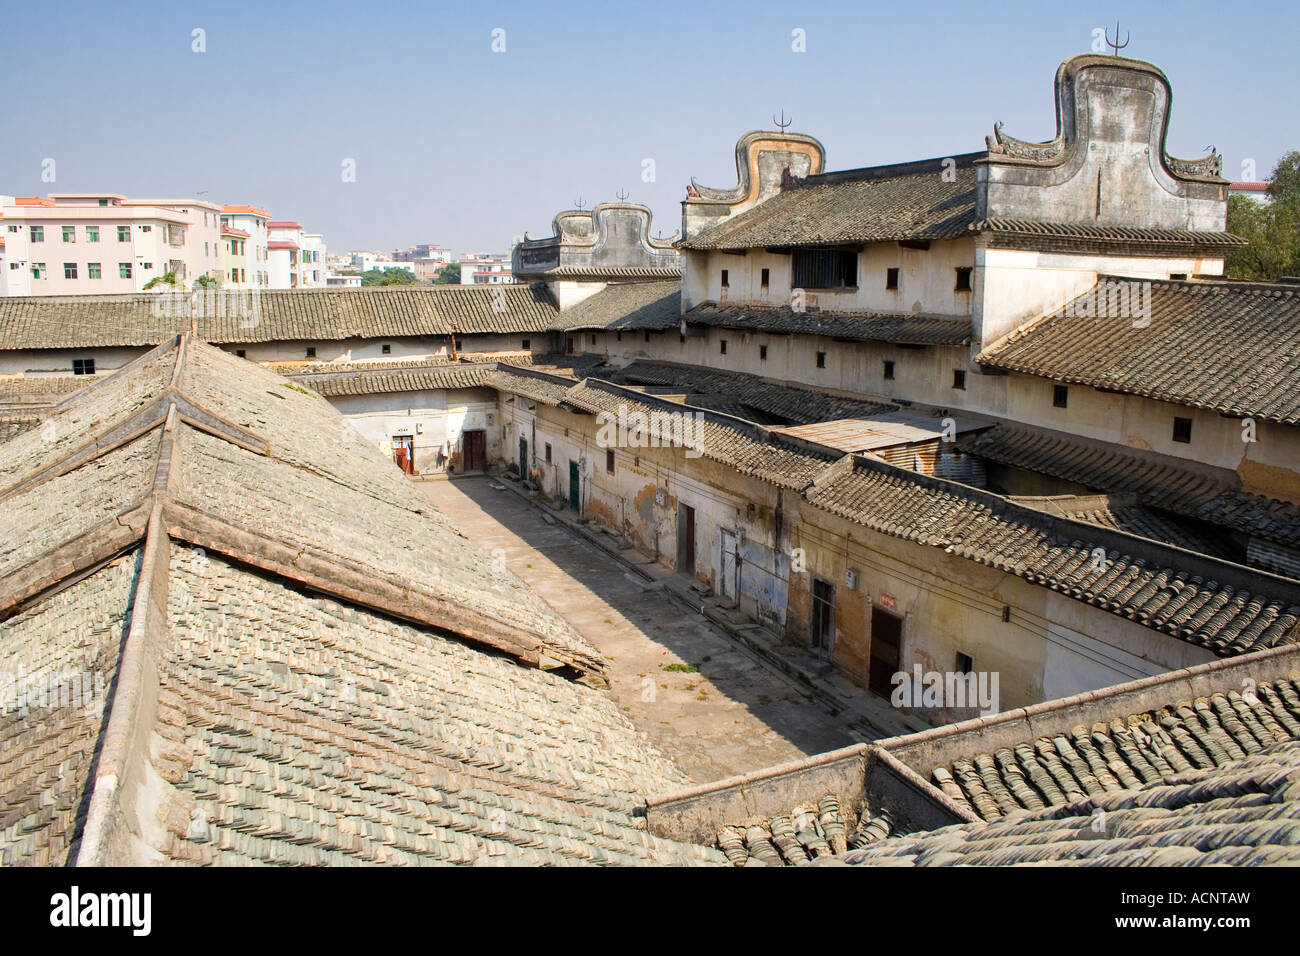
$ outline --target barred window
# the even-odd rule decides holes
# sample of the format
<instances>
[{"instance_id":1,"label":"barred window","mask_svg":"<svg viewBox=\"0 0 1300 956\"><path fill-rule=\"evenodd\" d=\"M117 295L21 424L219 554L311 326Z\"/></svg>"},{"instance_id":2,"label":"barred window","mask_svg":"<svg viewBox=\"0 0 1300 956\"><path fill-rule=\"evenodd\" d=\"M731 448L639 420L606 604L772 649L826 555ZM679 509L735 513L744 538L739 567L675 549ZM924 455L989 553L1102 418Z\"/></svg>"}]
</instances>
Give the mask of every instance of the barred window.
<instances>
[{"instance_id":1,"label":"barred window","mask_svg":"<svg viewBox=\"0 0 1300 956\"><path fill-rule=\"evenodd\" d=\"M857 252L848 250L828 249L797 250L793 255L794 287L808 289L831 289L857 286Z\"/></svg>"}]
</instances>

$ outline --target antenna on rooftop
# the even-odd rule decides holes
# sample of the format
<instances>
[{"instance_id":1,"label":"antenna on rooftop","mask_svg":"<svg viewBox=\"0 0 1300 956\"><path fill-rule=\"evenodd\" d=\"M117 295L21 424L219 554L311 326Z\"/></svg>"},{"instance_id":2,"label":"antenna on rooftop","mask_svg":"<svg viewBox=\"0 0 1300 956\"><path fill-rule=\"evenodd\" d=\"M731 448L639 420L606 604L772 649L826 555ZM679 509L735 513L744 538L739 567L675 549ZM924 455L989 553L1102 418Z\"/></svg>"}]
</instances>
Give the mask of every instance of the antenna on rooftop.
<instances>
[{"instance_id":1,"label":"antenna on rooftop","mask_svg":"<svg viewBox=\"0 0 1300 956\"><path fill-rule=\"evenodd\" d=\"M792 123L792 117L788 121L786 118L782 107L780 114L781 118L779 122L774 114L773 117L773 122L783 133Z\"/></svg>"},{"instance_id":2,"label":"antenna on rooftop","mask_svg":"<svg viewBox=\"0 0 1300 956\"><path fill-rule=\"evenodd\" d=\"M615 193L620 202L626 202L629 195L625 189L621 189Z\"/></svg>"},{"instance_id":3,"label":"antenna on rooftop","mask_svg":"<svg viewBox=\"0 0 1300 956\"><path fill-rule=\"evenodd\" d=\"M575 201L575 208L580 211L584 209L585 203L582 197L580 195Z\"/></svg>"},{"instance_id":4,"label":"antenna on rooftop","mask_svg":"<svg viewBox=\"0 0 1300 956\"><path fill-rule=\"evenodd\" d=\"M1114 55L1118 56L1119 51L1127 47L1129 43L1129 32L1125 30L1125 38L1123 43L1119 43L1119 29L1120 25L1117 18L1114 43L1110 40L1109 31L1105 31L1105 39L1106 45L1111 47Z\"/></svg>"}]
</instances>

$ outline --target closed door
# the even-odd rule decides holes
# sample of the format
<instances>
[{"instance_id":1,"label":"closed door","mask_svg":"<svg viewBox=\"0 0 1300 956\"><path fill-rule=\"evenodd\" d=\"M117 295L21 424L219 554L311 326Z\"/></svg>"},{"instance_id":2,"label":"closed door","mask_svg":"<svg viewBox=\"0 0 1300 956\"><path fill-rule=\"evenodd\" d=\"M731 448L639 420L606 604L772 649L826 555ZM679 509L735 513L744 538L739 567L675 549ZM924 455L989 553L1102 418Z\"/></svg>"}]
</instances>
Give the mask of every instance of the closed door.
<instances>
[{"instance_id":1,"label":"closed door","mask_svg":"<svg viewBox=\"0 0 1300 956\"><path fill-rule=\"evenodd\" d=\"M737 535L723 529L720 534L719 591L724 599L735 600L737 587L737 557L736 553L737 543Z\"/></svg>"},{"instance_id":2,"label":"closed door","mask_svg":"<svg viewBox=\"0 0 1300 956\"><path fill-rule=\"evenodd\" d=\"M579 467L576 462L570 462L569 467L569 505L572 510L578 511L580 507L580 484Z\"/></svg>"},{"instance_id":3,"label":"closed door","mask_svg":"<svg viewBox=\"0 0 1300 956\"><path fill-rule=\"evenodd\" d=\"M902 619L878 607L873 607L871 618L869 688L872 692L887 698L891 696L894 686L892 678L899 671Z\"/></svg>"},{"instance_id":4,"label":"closed door","mask_svg":"<svg viewBox=\"0 0 1300 956\"><path fill-rule=\"evenodd\" d=\"M528 444L526 439L522 438L519 441L519 473L521 480L527 480L528 476Z\"/></svg>"},{"instance_id":5,"label":"closed door","mask_svg":"<svg viewBox=\"0 0 1300 956\"><path fill-rule=\"evenodd\" d=\"M678 544L677 567L679 572L694 574L695 566L695 509L678 503Z\"/></svg>"},{"instance_id":6,"label":"closed door","mask_svg":"<svg viewBox=\"0 0 1300 956\"><path fill-rule=\"evenodd\" d=\"M486 463L486 449L485 432L481 430L464 431L464 469L468 471L482 470Z\"/></svg>"}]
</instances>

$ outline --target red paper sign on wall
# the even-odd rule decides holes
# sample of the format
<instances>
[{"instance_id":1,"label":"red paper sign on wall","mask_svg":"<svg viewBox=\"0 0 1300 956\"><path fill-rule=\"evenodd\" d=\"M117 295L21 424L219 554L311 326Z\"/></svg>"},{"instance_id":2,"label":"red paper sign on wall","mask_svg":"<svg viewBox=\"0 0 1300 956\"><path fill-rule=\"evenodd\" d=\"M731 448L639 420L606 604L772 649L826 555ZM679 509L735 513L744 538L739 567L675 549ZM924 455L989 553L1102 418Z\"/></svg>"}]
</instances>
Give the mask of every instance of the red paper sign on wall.
<instances>
[{"instance_id":1,"label":"red paper sign on wall","mask_svg":"<svg viewBox=\"0 0 1300 956\"><path fill-rule=\"evenodd\" d=\"M894 595L882 592L880 595L880 602L883 607L890 610L896 610L897 605L896 598Z\"/></svg>"}]
</instances>

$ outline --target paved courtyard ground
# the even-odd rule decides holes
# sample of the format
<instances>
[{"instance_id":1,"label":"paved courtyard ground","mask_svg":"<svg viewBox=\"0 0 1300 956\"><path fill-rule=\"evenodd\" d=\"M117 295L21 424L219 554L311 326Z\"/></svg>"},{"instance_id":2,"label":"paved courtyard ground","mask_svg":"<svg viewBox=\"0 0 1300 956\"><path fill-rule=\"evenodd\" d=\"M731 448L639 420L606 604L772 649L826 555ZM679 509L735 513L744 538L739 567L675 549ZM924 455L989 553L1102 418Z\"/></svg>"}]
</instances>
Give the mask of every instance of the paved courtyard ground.
<instances>
[{"instance_id":1,"label":"paved courtyard ground","mask_svg":"<svg viewBox=\"0 0 1300 956\"><path fill-rule=\"evenodd\" d=\"M863 739L848 729L852 714L837 718L790 677L767 664L697 612L683 607L662 590L647 585L621 562L562 523L549 524L540 509L491 477L422 481L418 487L482 550L504 549L508 566L607 657L611 691L620 708L697 782L707 782L854 743Z\"/></svg>"}]
</instances>

